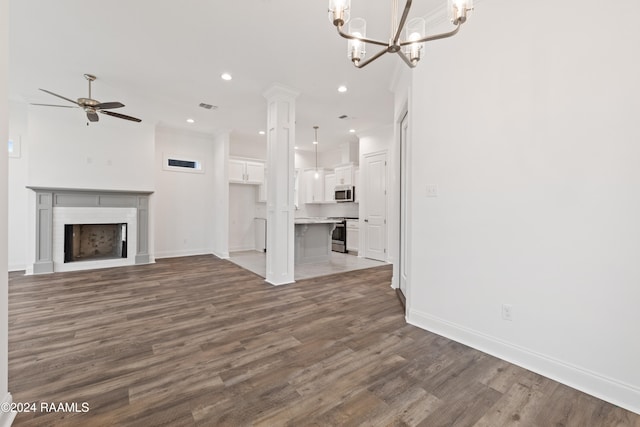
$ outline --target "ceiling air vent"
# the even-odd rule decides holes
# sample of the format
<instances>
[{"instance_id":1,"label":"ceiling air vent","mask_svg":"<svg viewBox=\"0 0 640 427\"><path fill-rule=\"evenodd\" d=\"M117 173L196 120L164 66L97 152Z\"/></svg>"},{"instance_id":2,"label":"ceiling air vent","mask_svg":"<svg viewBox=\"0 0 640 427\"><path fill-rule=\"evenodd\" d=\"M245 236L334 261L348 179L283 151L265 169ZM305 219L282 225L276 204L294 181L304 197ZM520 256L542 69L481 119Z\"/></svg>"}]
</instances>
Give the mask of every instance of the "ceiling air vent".
<instances>
[{"instance_id":1,"label":"ceiling air vent","mask_svg":"<svg viewBox=\"0 0 640 427\"><path fill-rule=\"evenodd\" d=\"M198 105L202 108L209 110L213 109L217 109L219 107L209 104L205 103L201 103Z\"/></svg>"}]
</instances>

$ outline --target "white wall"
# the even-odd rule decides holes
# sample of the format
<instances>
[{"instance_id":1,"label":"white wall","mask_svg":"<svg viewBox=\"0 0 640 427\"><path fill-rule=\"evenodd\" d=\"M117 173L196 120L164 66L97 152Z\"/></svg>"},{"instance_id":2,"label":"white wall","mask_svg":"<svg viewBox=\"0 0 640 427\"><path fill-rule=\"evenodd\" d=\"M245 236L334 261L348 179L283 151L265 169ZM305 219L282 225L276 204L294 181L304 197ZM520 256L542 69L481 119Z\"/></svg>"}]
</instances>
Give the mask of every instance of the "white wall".
<instances>
[{"instance_id":1,"label":"white wall","mask_svg":"<svg viewBox=\"0 0 640 427\"><path fill-rule=\"evenodd\" d=\"M8 236L7 232L8 218L8 166L7 151L4 147L0 152L0 403L11 402L11 396L8 391L8 279L7 275L8 267ZM0 0L0 140L5 145L9 135L8 126L8 54L9 0ZM0 425L9 425L14 415L4 412L0 412Z\"/></svg>"},{"instance_id":2,"label":"white wall","mask_svg":"<svg viewBox=\"0 0 640 427\"><path fill-rule=\"evenodd\" d=\"M318 153L318 166L323 168L332 169L342 164L342 151L343 151L340 147L336 147L336 148L324 151ZM315 151L312 152L313 160L313 164L309 167L315 167Z\"/></svg>"},{"instance_id":3,"label":"white wall","mask_svg":"<svg viewBox=\"0 0 640 427\"><path fill-rule=\"evenodd\" d=\"M236 251L251 250L255 249L255 217L260 216L266 219L266 211L259 215L257 209L257 196L258 186L254 185L238 184L229 184L229 251Z\"/></svg>"},{"instance_id":4,"label":"white wall","mask_svg":"<svg viewBox=\"0 0 640 427\"><path fill-rule=\"evenodd\" d=\"M262 137L262 142L257 142L254 140L248 140L240 138L233 134L230 137L229 152L230 156L250 158L262 160L266 161L267 157L267 136Z\"/></svg>"},{"instance_id":5,"label":"white wall","mask_svg":"<svg viewBox=\"0 0 640 427\"><path fill-rule=\"evenodd\" d=\"M638 10L637 1L624 0L613 5L595 0L541 1L533 2L486 0L478 4L475 13L457 37L427 45L428 60L414 71L412 95L412 213L413 217L409 321L504 358L640 413L640 341L638 337L640 289L640 168L640 127L636 124L640 103L640 65L636 53L640 27L621 23L623 15ZM513 305L513 321L501 320L501 304ZM426 198L426 184L437 184L440 197Z\"/></svg>"},{"instance_id":6,"label":"white wall","mask_svg":"<svg viewBox=\"0 0 640 427\"><path fill-rule=\"evenodd\" d=\"M9 256L8 261L9 271L25 270L27 264L28 218L27 211L29 204L28 194L31 191L26 188L28 176L28 146L26 138L27 132L27 107L24 103L10 102L9 107L9 137L14 143L20 145L20 152L19 157L10 157L8 165L9 177L8 198L9 202L8 206L9 210L8 214L9 228L8 236L9 240Z\"/></svg>"},{"instance_id":7,"label":"white wall","mask_svg":"<svg viewBox=\"0 0 640 427\"><path fill-rule=\"evenodd\" d=\"M138 123L101 116L100 121L86 126L86 120L80 111L57 108L30 106L29 111L27 143L29 154L28 184L32 186L99 189L136 190L154 190L154 126L146 123Z\"/></svg>"},{"instance_id":8,"label":"white wall","mask_svg":"<svg viewBox=\"0 0 640 427\"><path fill-rule=\"evenodd\" d=\"M182 256L211 253L214 228L214 207L212 186L215 168L214 159L214 136L161 127L156 128L155 154L155 191L154 197L155 258ZM163 163L165 155L176 156L183 159L200 161L203 165L203 173L194 173L163 169Z\"/></svg>"}]
</instances>

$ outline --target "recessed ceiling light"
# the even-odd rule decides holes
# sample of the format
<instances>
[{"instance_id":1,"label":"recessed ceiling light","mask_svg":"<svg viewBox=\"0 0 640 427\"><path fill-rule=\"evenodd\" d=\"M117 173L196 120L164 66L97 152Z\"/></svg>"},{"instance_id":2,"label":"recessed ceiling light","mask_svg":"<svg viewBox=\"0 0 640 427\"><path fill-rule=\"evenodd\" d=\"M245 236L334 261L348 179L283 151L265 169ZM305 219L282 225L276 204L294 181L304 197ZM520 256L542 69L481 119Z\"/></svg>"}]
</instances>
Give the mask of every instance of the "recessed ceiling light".
<instances>
[{"instance_id":1,"label":"recessed ceiling light","mask_svg":"<svg viewBox=\"0 0 640 427\"><path fill-rule=\"evenodd\" d=\"M298 146L294 146L294 149L297 150L298 150Z\"/></svg>"},{"instance_id":2,"label":"recessed ceiling light","mask_svg":"<svg viewBox=\"0 0 640 427\"><path fill-rule=\"evenodd\" d=\"M189 123L194 123L195 121L194 119L190 118L189 117L186 121Z\"/></svg>"},{"instance_id":3,"label":"recessed ceiling light","mask_svg":"<svg viewBox=\"0 0 640 427\"><path fill-rule=\"evenodd\" d=\"M354 133L357 131L354 129L350 129L349 131L350 133Z\"/></svg>"},{"instance_id":4,"label":"recessed ceiling light","mask_svg":"<svg viewBox=\"0 0 640 427\"><path fill-rule=\"evenodd\" d=\"M232 76L228 73L223 73L221 76L222 79L228 81L232 80Z\"/></svg>"},{"instance_id":5,"label":"recessed ceiling light","mask_svg":"<svg viewBox=\"0 0 640 427\"><path fill-rule=\"evenodd\" d=\"M342 93L347 92L347 87L343 85L342 85L338 87L338 92Z\"/></svg>"},{"instance_id":6,"label":"recessed ceiling light","mask_svg":"<svg viewBox=\"0 0 640 427\"><path fill-rule=\"evenodd\" d=\"M261 130L262 131L257 132L261 135L265 135L266 133L266 132Z\"/></svg>"}]
</instances>

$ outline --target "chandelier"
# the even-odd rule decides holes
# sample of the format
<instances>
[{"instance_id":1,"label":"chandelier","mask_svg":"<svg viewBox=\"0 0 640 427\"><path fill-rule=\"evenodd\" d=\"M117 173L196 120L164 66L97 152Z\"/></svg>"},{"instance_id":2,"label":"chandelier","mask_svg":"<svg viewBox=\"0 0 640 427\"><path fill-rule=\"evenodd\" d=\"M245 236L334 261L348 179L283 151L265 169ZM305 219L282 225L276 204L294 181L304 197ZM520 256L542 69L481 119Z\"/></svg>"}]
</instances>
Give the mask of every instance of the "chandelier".
<instances>
[{"instance_id":1,"label":"chandelier","mask_svg":"<svg viewBox=\"0 0 640 427\"><path fill-rule=\"evenodd\" d=\"M362 68L386 53L397 53L409 67L414 68L420 59L422 51L426 42L446 38L455 35L466 21L468 13L473 9L473 0L448 0L449 18L455 27L452 31L429 36L425 36L425 19L418 17L406 22L411 6L412 0L407 0L399 22L397 21L398 5L398 0L392 0L391 29L390 38L388 42L366 38L366 21L360 17L350 21L350 6L351 0L329 0L329 18L338 31L339 35L348 40L348 56L357 68ZM371 57L365 60L366 44L384 46L381 50ZM343 32L343 26L348 23L348 32ZM403 29L405 30L405 39L401 40Z\"/></svg>"}]
</instances>

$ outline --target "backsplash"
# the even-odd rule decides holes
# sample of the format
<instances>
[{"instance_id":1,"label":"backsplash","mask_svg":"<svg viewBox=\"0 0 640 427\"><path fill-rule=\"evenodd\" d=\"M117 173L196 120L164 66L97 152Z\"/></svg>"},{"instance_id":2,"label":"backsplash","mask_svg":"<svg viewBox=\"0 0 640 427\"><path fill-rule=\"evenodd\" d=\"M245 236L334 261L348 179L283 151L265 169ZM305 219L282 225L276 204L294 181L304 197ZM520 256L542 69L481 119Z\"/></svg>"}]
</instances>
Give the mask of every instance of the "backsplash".
<instances>
[{"instance_id":1,"label":"backsplash","mask_svg":"<svg viewBox=\"0 0 640 427\"><path fill-rule=\"evenodd\" d=\"M350 217L355 218L359 217L359 204L347 202L345 203L308 204L301 203L300 208L295 211L295 218L306 217Z\"/></svg>"}]
</instances>

